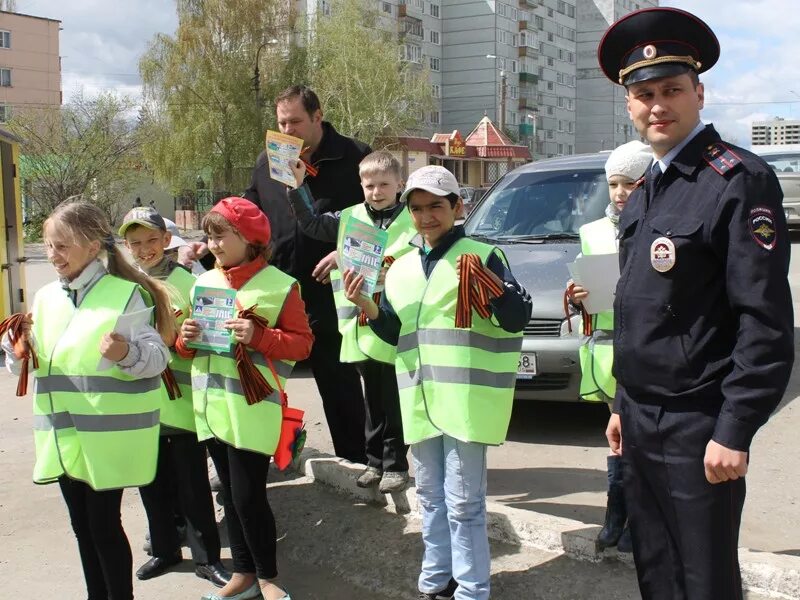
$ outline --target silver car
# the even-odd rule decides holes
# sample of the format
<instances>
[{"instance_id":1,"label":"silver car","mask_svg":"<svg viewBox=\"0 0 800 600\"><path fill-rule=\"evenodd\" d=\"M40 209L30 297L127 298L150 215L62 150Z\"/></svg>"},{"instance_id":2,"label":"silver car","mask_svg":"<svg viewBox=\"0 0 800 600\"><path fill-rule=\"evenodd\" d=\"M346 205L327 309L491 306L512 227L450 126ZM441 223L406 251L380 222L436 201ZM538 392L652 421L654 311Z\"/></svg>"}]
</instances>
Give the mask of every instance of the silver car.
<instances>
[{"instance_id":1,"label":"silver car","mask_svg":"<svg viewBox=\"0 0 800 600\"><path fill-rule=\"evenodd\" d=\"M582 225L602 217L610 199L604 169L608 152L543 160L522 166L504 175L487 193L465 221L466 235L495 245L502 249L516 278L530 292L533 302L532 318L525 329L516 387L516 399L579 401L580 368L577 351L581 342L580 319L576 314L566 319L563 299L567 281L570 277L567 265L573 261L580 250L578 231Z\"/></svg>"},{"instance_id":2,"label":"silver car","mask_svg":"<svg viewBox=\"0 0 800 600\"><path fill-rule=\"evenodd\" d=\"M775 151L759 152L759 154L775 172L783 192L783 206L788 226L793 227L800 227L800 151Z\"/></svg>"}]
</instances>

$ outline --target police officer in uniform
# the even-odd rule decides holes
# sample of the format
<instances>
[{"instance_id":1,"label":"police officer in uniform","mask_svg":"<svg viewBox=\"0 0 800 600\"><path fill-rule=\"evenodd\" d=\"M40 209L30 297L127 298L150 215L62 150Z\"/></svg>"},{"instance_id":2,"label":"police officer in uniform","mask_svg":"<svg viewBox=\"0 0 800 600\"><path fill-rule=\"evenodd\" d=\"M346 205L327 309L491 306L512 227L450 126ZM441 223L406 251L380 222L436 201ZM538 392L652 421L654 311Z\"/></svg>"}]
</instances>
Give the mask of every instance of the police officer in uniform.
<instances>
[{"instance_id":1,"label":"police officer in uniform","mask_svg":"<svg viewBox=\"0 0 800 600\"><path fill-rule=\"evenodd\" d=\"M602 70L613 81L626 87L626 106L637 130L653 147L654 160L641 186L633 192L619 220L621 274L615 297L614 374L618 382L614 408L606 433L613 452L622 453L626 471L625 489L639 586L644 599L695 600L730 600L743 598L737 550L751 440L779 403L787 386L793 362L793 311L788 279L790 248L779 183L770 168L754 154L722 141L714 128L699 121L705 93L697 75L712 67L719 57L719 44L710 27L693 15L677 9L657 8L633 12L611 25L597 51Z\"/></svg>"}]
</instances>

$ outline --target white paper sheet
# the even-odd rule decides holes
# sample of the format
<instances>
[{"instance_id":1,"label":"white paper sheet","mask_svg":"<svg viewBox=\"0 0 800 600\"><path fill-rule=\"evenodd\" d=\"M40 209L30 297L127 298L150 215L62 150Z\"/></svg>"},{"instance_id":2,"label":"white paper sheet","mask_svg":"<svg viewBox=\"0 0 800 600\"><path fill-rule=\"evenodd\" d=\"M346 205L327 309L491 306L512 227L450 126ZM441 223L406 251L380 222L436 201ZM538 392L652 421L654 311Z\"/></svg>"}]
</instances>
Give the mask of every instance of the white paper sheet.
<instances>
[{"instance_id":1,"label":"white paper sheet","mask_svg":"<svg viewBox=\"0 0 800 600\"><path fill-rule=\"evenodd\" d=\"M138 311L120 315L112 331L121 335L130 341L139 331L144 326L150 323L153 308L151 307ZM115 363L102 356L97 367L97 371L104 371L110 369Z\"/></svg>"},{"instance_id":2,"label":"white paper sheet","mask_svg":"<svg viewBox=\"0 0 800 600\"><path fill-rule=\"evenodd\" d=\"M613 309L614 298L617 282L619 278L619 257L618 253L607 254L579 255L574 262L568 265L573 281L589 291L588 297L582 303L590 315Z\"/></svg>"}]
</instances>

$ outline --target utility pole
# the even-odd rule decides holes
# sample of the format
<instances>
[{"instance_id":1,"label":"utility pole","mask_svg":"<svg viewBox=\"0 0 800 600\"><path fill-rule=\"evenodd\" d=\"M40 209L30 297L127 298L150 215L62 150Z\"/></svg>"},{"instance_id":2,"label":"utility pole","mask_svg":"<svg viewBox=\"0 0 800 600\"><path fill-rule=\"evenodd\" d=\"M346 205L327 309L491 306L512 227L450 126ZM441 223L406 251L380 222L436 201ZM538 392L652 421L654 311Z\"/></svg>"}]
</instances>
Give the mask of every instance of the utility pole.
<instances>
[{"instance_id":1,"label":"utility pole","mask_svg":"<svg viewBox=\"0 0 800 600\"><path fill-rule=\"evenodd\" d=\"M505 124L506 102L506 74L504 70L501 70L500 75L500 104L499 127L501 132L505 133Z\"/></svg>"}]
</instances>

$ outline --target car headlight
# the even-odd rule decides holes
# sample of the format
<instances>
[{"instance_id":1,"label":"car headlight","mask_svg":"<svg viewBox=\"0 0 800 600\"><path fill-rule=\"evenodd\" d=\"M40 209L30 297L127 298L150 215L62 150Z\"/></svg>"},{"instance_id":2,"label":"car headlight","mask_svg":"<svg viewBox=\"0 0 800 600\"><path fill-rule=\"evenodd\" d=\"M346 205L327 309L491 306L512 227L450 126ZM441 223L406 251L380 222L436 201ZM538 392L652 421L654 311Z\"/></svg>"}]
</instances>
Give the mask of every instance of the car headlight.
<instances>
[{"instance_id":1,"label":"car headlight","mask_svg":"<svg viewBox=\"0 0 800 600\"><path fill-rule=\"evenodd\" d=\"M580 337L582 334L582 322L580 314L575 314L567 318L562 321L560 329L560 336L565 337L563 336ZM570 333L570 326L572 331Z\"/></svg>"}]
</instances>

